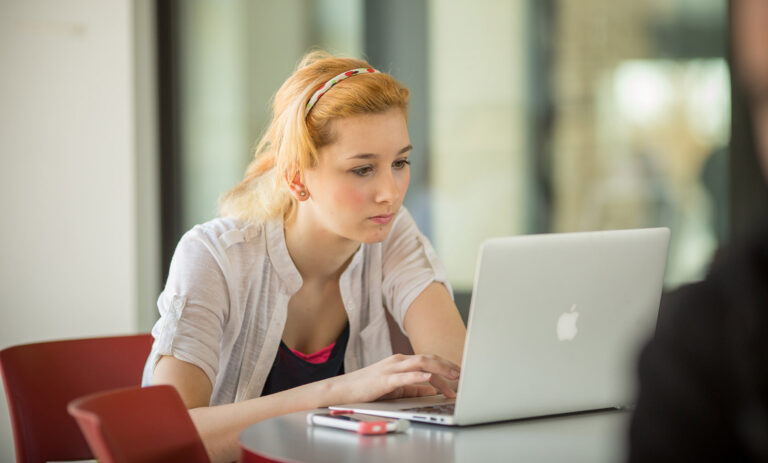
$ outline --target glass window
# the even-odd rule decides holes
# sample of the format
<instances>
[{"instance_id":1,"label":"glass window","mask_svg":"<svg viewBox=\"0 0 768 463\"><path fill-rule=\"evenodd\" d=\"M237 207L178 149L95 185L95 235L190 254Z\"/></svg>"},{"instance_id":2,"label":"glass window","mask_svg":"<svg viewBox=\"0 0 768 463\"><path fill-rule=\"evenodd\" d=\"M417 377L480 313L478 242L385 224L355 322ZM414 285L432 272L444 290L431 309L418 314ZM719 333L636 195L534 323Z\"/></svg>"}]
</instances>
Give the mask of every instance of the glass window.
<instances>
[{"instance_id":1,"label":"glass window","mask_svg":"<svg viewBox=\"0 0 768 463\"><path fill-rule=\"evenodd\" d=\"M215 215L217 197L239 180L251 154L249 150L268 121L269 99L303 54L313 46L348 55L364 55L374 66L392 73L412 89L411 137L414 145L411 186L406 204L443 259L462 305L471 289L478 246L486 237L515 234L667 226L673 230L666 284L670 287L702 277L716 245L725 239L727 222L727 146L730 134L730 81L725 55L727 11L723 0L658 0L642 2L618 2L607 0L399 0L395 1L345 0L258 2L246 1L220 2L197 0L179 4L180 115L184 230Z\"/></svg>"}]
</instances>

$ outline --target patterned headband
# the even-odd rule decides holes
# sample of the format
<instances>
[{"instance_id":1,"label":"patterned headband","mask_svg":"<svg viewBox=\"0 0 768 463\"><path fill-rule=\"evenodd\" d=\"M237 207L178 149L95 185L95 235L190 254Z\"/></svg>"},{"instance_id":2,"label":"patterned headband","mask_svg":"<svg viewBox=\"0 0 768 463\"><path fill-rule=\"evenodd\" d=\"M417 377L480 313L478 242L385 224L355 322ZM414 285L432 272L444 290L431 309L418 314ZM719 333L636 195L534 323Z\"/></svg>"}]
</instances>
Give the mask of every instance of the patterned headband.
<instances>
[{"instance_id":1,"label":"patterned headband","mask_svg":"<svg viewBox=\"0 0 768 463\"><path fill-rule=\"evenodd\" d=\"M379 71L372 68L358 68L339 74L328 81L314 93L307 104L305 112L305 118L321 96L327 92L332 86L343 80L361 73L379 73Z\"/></svg>"}]
</instances>

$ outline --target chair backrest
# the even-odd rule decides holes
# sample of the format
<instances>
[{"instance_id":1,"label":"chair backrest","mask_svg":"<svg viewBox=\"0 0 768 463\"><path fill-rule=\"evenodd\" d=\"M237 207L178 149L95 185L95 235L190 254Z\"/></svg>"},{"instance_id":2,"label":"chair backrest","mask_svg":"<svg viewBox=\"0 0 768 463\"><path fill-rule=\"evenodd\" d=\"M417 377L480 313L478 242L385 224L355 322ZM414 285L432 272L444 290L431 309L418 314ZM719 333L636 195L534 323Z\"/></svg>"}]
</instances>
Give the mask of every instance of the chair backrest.
<instances>
[{"instance_id":1,"label":"chair backrest","mask_svg":"<svg viewBox=\"0 0 768 463\"><path fill-rule=\"evenodd\" d=\"M201 439L181 398L174 387L167 385L160 385L143 388L125 388L93 394L74 400L68 407L69 413L75 417L97 459L102 463L156 463L167 462L210 463Z\"/></svg>"},{"instance_id":2,"label":"chair backrest","mask_svg":"<svg viewBox=\"0 0 768 463\"><path fill-rule=\"evenodd\" d=\"M95 392L122 387L140 385L143 366L149 354L153 338L148 334L139 335L57 341L15 346L0 351L0 365L12 424L17 463L39 463L52 460L72 460L93 458L92 454L75 421L67 412L67 404L75 398Z\"/></svg>"}]
</instances>

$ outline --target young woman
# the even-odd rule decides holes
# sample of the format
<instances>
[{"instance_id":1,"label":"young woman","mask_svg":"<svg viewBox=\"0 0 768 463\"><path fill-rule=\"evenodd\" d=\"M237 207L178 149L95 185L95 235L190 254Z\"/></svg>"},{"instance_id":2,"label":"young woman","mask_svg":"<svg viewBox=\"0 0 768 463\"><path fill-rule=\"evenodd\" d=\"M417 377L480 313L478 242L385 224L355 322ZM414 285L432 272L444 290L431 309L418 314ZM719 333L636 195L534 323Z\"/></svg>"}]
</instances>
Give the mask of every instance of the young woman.
<instances>
[{"instance_id":1,"label":"young woman","mask_svg":"<svg viewBox=\"0 0 768 463\"><path fill-rule=\"evenodd\" d=\"M389 75L372 69L366 62L316 52L308 54L274 97L274 116L241 183L221 199L221 217L195 227L183 236L175 252L166 286L158 301L161 318L152 330L155 340L144 374L143 384L173 384L189 409L213 461L236 460L238 434L252 422L291 412L336 404L441 393L454 398L466 330L453 302L444 271L427 239L420 233L408 212L401 206L410 180L409 156L412 149L407 129L408 89ZM416 355L392 355L385 309L408 336Z\"/></svg>"}]
</instances>

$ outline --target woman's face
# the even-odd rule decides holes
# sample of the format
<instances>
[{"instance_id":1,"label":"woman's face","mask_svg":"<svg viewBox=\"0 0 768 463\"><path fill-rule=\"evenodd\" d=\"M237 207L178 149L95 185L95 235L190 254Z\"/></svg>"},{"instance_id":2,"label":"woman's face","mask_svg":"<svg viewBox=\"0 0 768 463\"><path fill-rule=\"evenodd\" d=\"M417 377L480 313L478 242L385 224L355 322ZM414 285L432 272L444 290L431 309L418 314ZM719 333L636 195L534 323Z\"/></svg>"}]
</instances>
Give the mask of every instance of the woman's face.
<instances>
[{"instance_id":1,"label":"woman's face","mask_svg":"<svg viewBox=\"0 0 768 463\"><path fill-rule=\"evenodd\" d=\"M399 109L392 109L384 113L356 116L333 121L330 128L335 142L318 149L319 159L317 165L305 171L304 182L308 197L301 205L311 217L314 223L326 231L356 242L373 243L382 241L386 238L407 191L410 177L409 157L411 149L406 120L403 111Z\"/></svg>"}]
</instances>

